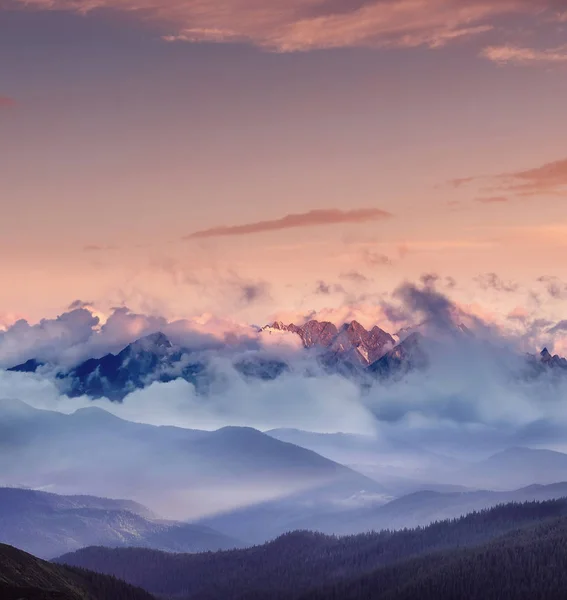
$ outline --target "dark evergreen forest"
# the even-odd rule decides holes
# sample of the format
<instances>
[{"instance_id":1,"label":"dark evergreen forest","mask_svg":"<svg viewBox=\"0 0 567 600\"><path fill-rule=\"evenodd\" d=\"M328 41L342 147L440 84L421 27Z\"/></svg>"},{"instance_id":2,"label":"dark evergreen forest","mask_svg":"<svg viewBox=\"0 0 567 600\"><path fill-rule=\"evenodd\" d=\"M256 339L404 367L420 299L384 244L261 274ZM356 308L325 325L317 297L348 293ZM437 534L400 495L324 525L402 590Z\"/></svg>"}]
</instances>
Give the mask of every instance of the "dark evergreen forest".
<instances>
[{"instance_id":1,"label":"dark evergreen forest","mask_svg":"<svg viewBox=\"0 0 567 600\"><path fill-rule=\"evenodd\" d=\"M427 527L398 531L385 531L345 537L328 536L305 531L292 532L264 545L242 550L197 554L172 554L142 549L112 549L93 547L62 557L61 562L113 575L160 596L190 600L329 599L360 600L364 599L391 600L427 599L444 600L468 598L472 600L542 599L567 598L567 499L537 503L509 504L473 513L462 518L435 523Z\"/></svg>"}]
</instances>

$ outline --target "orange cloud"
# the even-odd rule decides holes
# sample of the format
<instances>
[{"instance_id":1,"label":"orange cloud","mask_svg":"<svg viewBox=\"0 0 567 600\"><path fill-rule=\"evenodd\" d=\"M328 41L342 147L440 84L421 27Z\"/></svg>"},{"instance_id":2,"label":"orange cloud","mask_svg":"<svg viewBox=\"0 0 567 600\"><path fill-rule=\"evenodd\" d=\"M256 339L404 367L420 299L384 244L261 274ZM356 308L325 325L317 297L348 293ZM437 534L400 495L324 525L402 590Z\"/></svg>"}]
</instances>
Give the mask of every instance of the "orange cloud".
<instances>
[{"instance_id":1,"label":"orange cloud","mask_svg":"<svg viewBox=\"0 0 567 600\"><path fill-rule=\"evenodd\" d=\"M48 10L67 10L83 13L96 9L113 9L156 20L171 28L171 33L163 38L168 41L207 42L245 41L262 47L283 52L327 48L362 46L440 47L454 40L479 35L492 29L499 17L520 15L535 16L547 12L549 18L557 16L552 10L555 0L267 0L15 0L23 5Z\"/></svg>"},{"instance_id":2,"label":"orange cloud","mask_svg":"<svg viewBox=\"0 0 567 600\"><path fill-rule=\"evenodd\" d=\"M333 210L313 210L305 213L288 215L279 219L258 222L241 225L215 227L210 229L194 232L183 239L189 239L244 235L302 227L355 223L361 223L391 218L391 214L380 209L360 209L351 211Z\"/></svg>"}]
</instances>

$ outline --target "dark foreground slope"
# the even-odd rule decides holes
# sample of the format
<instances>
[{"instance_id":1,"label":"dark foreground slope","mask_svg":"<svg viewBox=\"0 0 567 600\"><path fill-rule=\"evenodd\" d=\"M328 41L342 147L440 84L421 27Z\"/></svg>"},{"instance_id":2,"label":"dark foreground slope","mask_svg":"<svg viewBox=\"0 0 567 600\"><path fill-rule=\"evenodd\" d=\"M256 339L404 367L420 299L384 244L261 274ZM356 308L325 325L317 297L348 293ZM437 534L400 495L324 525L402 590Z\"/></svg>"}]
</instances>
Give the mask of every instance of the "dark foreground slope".
<instances>
[{"instance_id":1,"label":"dark foreground slope","mask_svg":"<svg viewBox=\"0 0 567 600\"><path fill-rule=\"evenodd\" d=\"M299 598L307 593L324 599L326 594L335 594L335 598L343 598L339 593L352 594L355 599L361 585L371 595L362 597L380 598L370 578L377 578L378 589L393 591L413 583L420 586L419 573L435 576L434 566L444 566L444 554L439 559L434 553L481 546L511 532L526 530L559 519L567 519L567 499L539 503L511 504L472 514L456 520L439 522L424 528L394 532L387 531L340 538L305 532L290 533L262 546L241 550L193 555L180 554L174 555L149 550L125 549L87 548L60 558L60 562L116 576L156 594L194 600L210 600ZM403 563L423 557L423 563L405 568ZM451 568L468 570L465 561ZM473 560L471 567L475 573L477 566ZM386 568L384 578L379 574ZM562 530L567 526L561 520ZM467 596L446 596L456 598Z\"/></svg>"},{"instance_id":2,"label":"dark foreground slope","mask_svg":"<svg viewBox=\"0 0 567 600\"><path fill-rule=\"evenodd\" d=\"M152 596L148 593L109 576L48 563L11 546L0 544L0 599L5 600L152 600Z\"/></svg>"}]
</instances>

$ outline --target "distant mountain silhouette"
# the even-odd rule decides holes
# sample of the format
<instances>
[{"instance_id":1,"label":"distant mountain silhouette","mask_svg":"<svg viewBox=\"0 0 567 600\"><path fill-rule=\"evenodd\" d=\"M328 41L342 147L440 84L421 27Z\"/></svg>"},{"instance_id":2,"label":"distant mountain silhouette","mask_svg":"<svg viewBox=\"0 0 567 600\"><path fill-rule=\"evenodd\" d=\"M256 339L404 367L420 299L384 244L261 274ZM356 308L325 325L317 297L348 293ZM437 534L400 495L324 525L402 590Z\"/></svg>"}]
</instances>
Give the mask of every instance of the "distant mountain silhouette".
<instances>
[{"instance_id":1,"label":"distant mountain silhouette","mask_svg":"<svg viewBox=\"0 0 567 600\"><path fill-rule=\"evenodd\" d=\"M301 447L280 441L251 428L230 427L211 432L170 427L158 427L125 421L97 408L84 408L71 415L36 409L17 401L0 400L0 485L17 485L39 489L49 486L50 490L63 494L88 493L93 495L132 498L167 516L187 517L197 510L217 512L270 497L292 495L300 491L311 494L334 485L335 492L346 496L364 490L378 490L379 484L348 468Z\"/></svg>"},{"instance_id":2,"label":"distant mountain silhouette","mask_svg":"<svg viewBox=\"0 0 567 600\"><path fill-rule=\"evenodd\" d=\"M409 527L426 526L433 522L449 518L458 518L471 512L490 508L504 503L549 500L567 497L567 482L545 486L534 485L508 492L498 492L487 490L460 492L441 492L424 490L406 495L387 502L378 498L373 502L363 502L353 497L351 502L338 503L334 506L322 504L313 506L297 504L291 506L284 501L275 500L205 519L201 523L229 535L242 538L251 543L262 543L281 535L287 531L307 529L330 535L349 535L385 529L403 529Z\"/></svg>"},{"instance_id":3,"label":"distant mountain silhouette","mask_svg":"<svg viewBox=\"0 0 567 600\"><path fill-rule=\"evenodd\" d=\"M89 496L65 496L37 491L14 488L0 488L0 540L43 558L51 558L85 546L100 544L111 547L126 546L146 547L170 551L192 552L233 548L244 544L205 527L170 521L165 521L152 514L146 507L131 501L106 499Z\"/></svg>"}]
</instances>

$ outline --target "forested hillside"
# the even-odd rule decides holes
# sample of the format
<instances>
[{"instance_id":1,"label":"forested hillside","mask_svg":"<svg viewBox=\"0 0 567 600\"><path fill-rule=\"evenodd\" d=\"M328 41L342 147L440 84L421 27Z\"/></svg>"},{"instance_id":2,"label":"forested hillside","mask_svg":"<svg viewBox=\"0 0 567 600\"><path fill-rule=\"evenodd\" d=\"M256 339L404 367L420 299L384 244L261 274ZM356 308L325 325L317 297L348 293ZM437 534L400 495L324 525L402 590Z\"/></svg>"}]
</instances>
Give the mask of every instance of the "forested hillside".
<instances>
[{"instance_id":1,"label":"forested hillside","mask_svg":"<svg viewBox=\"0 0 567 600\"><path fill-rule=\"evenodd\" d=\"M538 503L510 504L479 512L458 519L436 523L428 527L394 532L388 531L338 538L307 532L289 533L268 544L248 549L195 555L180 554L174 555L142 549L111 549L92 547L61 557L61 562L113 575L157 594L200 600L211 599L298 598L305 594L323 598L320 594L332 593L338 599L341 593L349 594L368 593L375 599L376 589L403 592L402 586L419 586L422 573L433 581L438 574L437 567L441 568L456 549L479 547L494 539L515 531L531 531L539 525L555 521L564 529L567 521L567 499ZM467 572L469 556L471 572L475 574L482 564L475 553L464 555L460 563L449 563L452 569ZM404 563L420 557L422 562ZM532 540L526 532L526 542ZM325 588L320 593L314 588ZM447 556L442 552L452 550ZM485 550L479 550L481 558Z\"/></svg>"},{"instance_id":2,"label":"forested hillside","mask_svg":"<svg viewBox=\"0 0 567 600\"><path fill-rule=\"evenodd\" d=\"M532 527L506 535L485 545L472 549L438 553L403 562L397 565L379 569L366 576L324 587L301 596L301 600L416 600L454 600L458 599L475 600L564 600L567 596L567 518L562 517L536 527Z\"/></svg>"}]
</instances>

